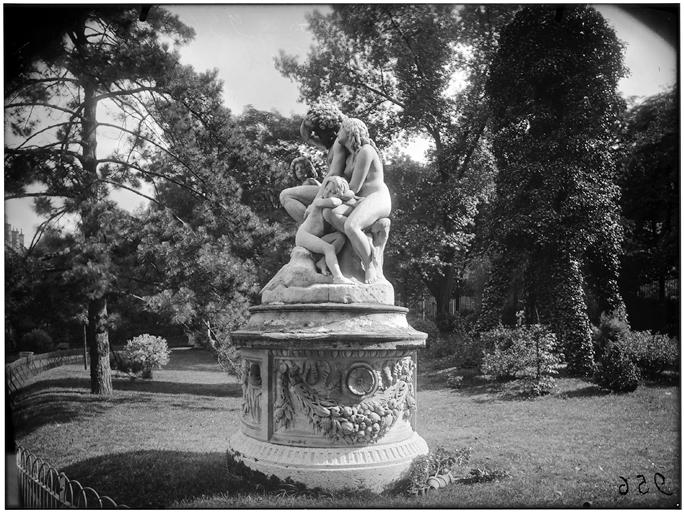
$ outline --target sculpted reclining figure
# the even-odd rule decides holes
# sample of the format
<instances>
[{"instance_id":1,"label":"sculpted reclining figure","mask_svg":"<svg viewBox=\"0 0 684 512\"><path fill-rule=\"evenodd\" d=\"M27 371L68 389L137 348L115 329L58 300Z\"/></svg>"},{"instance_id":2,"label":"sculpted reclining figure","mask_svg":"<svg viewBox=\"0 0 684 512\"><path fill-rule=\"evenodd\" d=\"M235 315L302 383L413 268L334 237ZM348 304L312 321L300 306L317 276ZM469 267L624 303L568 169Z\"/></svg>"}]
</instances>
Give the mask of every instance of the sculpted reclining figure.
<instances>
[{"instance_id":1,"label":"sculpted reclining figure","mask_svg":"<svg viewBox=\"0 0 684 512\"><path fill-rule=\"evenodd\" d=\"M353 262L343 261L349 257L347 250L340 255L341 271L353 274L344 277L355 277L367 284L372 284L382 277L383 255L389 232L391 204L390 194L384 182L382 159L376 146L369 136L367 127L360 119L345 118L336 107L328 105L316 105L309 110L300 128L300 132L304 140L326 150L329 169L327 177L338 176L344 178L356 199L333 206L319 202L317 206L312 206L323 193L323 187L312 183L302 185L283 190L280 196L281 203L292 218L301 224L313 208L320 208L325 219L333 231L346 236L360 265L355 272ZM322 236L335 240L334 247L339 254L338 244L344 245L344 239L330 233ZM324 256L317 266L323 272L327 267ZM298 247L311 248L296 241ZM337 275L336 282L342 282Z\"/></svg>"}]
</instances>

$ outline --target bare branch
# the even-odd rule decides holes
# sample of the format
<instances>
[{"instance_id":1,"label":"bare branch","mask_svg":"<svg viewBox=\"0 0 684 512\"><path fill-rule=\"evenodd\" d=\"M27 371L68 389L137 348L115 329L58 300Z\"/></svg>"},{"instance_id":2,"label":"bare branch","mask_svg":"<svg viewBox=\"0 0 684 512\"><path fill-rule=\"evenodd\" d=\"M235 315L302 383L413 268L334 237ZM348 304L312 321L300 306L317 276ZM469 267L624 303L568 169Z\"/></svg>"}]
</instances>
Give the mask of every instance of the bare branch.
<instances>
[{"instance_id":1,"label":"bare branch","mask_svg":"<svg viewBox=\"0 0 684 512\"><path fill-rule=\"evenodd\" d=\"M154 92L162 90L158 87L148 86L145 87L140 87L135 89L114 91L106 93L101 94L93 98L93 101L97 102L103 99L110 98L118 96L131 96L143 92Z\"/></svg>"},{"instance_id":2,"label":"bare branch","mask_svg":"<svg viewBox=\"0 0 684 512\"><path fill-rule=\"evenodd\" d=\"M41 223L37 229L27 250L27 254L31 253L32 251L43 236L45 230L52 221L68 213L68 209L64 207L54 212L48 219Z\"/></svg>"},{"instance_id":3,"label":"bare branch","mask_svg":"<svg viewBox=\"0 0 684 512\"><path fill-rule=\"evenodd\" d=\"M68 113L72 115L76 115L76 112L66 108L46 103L28 102L23 103L12 103L4 106L5 109L11 108L28 107L44 107L48 108L62 111Z\"/></svg>"},{"instance_id":4,"label":"bare branch","mask_svg":"<svg viewBox=\"0 0 684 512\"><path fill-rule=\"evenodd\" d=\"M61 148L57 150L51 148L45 147L39 147L39 150L43 151L47 153L51 153L60 156L66 154L71 156L77 159L82 163L84 157L79 153ZM5 148L5 152L13 154L24 154L37 151L35 149L26 149L28 148L19 149Z\"/></svg>"},{"instance_id":5,"label":"bare branch","mask_svg":"<svg viewBox=\"0 0 684 512\"><path fill-rule=\"evenodd\" d=\"M30 197L60 197L69 198L73 196L62 194L50 193L42 192L38 192L36 193L25 193L6 196L4 198L5 201L14 199L18 199Z\"/></svg>"},{"instance_id":6,"label":"bare branch","mask_svg":"<svg viewBox=\"0 0 684 512\"><path fill-rule=\"evenodd\" d=\"M33 134L23 141L21 145L20 145L15 149L20 149L26 145L26 143L38 135L47 131L51 129L56 128L60 126L64 126L69 124L68 122L64 122L62 123L58 123L44 128Z\"/></svg>"},{"instance_id":7,"label":"bare branch","mask_svg":"<svg viewBox=\"0 0 684 512\"><path fill-rule=\"evenodd\" d=\"M190 186L174 179L169 176L142 168L135 164L126 162L113 158L107 158L103 159L98 159L97 163L112 163L133 169L143 174L156 177L170 182L205 200L211 200L206 195Z\"/></svg>"},{"instance_id":8,"label":"bare branch","mask_svg":"<svg viewBox=\"0 0 684 512\"><path fill-rule=\"evenodd\" d=\"M371 86L361 80L357 77L356 84L382 97L400 107L404 110L406 108L405 104L394 98L390 96L386 93Z\"/></svg>"},{"instance_id":9,"label":"bare branch","mask_svg":"<svg viewBox=\"0 0 684 512\"><path fill-rule=\"evenodd\" d=\"M141 192L137 190L117 182L105 179L101 179L100 181L111 184L111 185L125 189L142 197L148 200L169 211L174 218L178 221L185 227L189 227L189 224L175 214L172 209L156 199Z\"/></svg>"}]
</instances>

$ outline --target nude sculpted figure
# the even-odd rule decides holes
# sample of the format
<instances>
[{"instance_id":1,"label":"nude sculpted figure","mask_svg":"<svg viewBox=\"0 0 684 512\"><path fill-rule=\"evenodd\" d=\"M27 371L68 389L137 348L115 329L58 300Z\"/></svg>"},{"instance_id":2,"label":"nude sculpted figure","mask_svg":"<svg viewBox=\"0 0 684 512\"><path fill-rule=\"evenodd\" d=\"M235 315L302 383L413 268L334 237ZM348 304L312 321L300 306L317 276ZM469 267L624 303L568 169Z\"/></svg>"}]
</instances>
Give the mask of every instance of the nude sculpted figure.
<instances>
[{"instance_id":1,"label":"nude sculpted figure","mask_svg":"<svg viewBox=\"0 0 684 512\"><path fill-rule=\"evenodd\" d=\"M345 241L344 236L339 230L325 235L324 221L322 211L324 209L335 208L355 200L355 196L350 190L346 180L338 176L327 176L322 185L322 192L307 209L305 219L298 229L295 239L296 245L318 254L323 254L324 258L319 261L318 266L324 275L328 274L328 269L332 275L334 284L353 284L351 280L343 276L336 255L343 248Z\"/></svg>"},{"instance_id":2,"label":"nude sculpted figure","mask_svg":"<svg viewBox=\"0 0 684 512\"><path fill-rule=\"evenodd\" d=\"M299 129L303 139L327 151L329 172L321 187L311 183L282 190L280 197L281 203L291 217L300 224L312 219L306 229L298 231L296 244L324 256L317 264L322 273L331 272L335 282L345 282L337 274L339 267L336 256L348 239L361 262L364 273L364 283L373 284L382 274L382 258L389 231L391 204L390 194L384 182L383 165L379 152L370 137L366 125L359 119L347 118L335 107L328 105L318 105L311 108ZM343 178L349 189L354 199L343 200L329 189L326 193L326 186L333 187L328 178L335 176ZM312 240L311 235L331 247L326 247ZM320 230L319 217L327 222ZM325 234L326 227L337 231Z\"/></svg>"}]
</instances>

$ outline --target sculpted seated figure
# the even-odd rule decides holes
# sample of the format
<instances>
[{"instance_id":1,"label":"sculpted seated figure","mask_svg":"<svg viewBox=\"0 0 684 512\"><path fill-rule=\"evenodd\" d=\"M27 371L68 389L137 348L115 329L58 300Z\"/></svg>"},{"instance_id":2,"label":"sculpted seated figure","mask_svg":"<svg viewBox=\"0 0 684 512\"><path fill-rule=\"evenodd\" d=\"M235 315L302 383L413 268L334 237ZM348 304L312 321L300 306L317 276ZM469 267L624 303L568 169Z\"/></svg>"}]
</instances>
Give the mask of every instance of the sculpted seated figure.
<instances>
[{"instance_id":1,"label":"sculpted seated figure","mask_svg":"<svg viewBox=\"0 0 684 512\"><path fill-rule=\"evenodd\" d=\"M324 221L322 212L323 208L329 209L339 207L354 201L355 197L345 179L338 176L327 176L322 185L322 192L306 210L305 219L296 233L295 242L298 247L302 247L318 254L323 254L324 258L319 263L319 267L323 275L328 275L328 268L332 275L334 284L353 284L351 280L343 276L336 255L342 248L345 242L344 236L338 231L324 235Z\"/></svg>"},{"instance_id":2,"label":"sculpted seated figure","mask_svg":"<svg viewBox=\"0 0 684 512\"><path fill-rule=\"evenodd\" d=\"M347 118L334 106L322 104L310 108L300 128L300 133L304 140L326 151L329 170L322 186L310 178L303 184L283 190L280 196L281 203L288 213L300 225L291 261L266 286L262 292L272 291L278 287L304 287L317 284L373 285L375 289L382 290L373 302L393 303L392 286L384 279L382 271L383 255L389 232L391 204L390 194L384 182L383 165L379 151L370 137L366 125L359 119ZM300 159L294 160L291 167L297 180L301 182L305 179L303 170L309 167ZM337 177L348 183L349 193L344 194L332 191L333 183L342 183L338 180L331 181L330 177ZM322 256L313 267L307 252L302 253L300 247ZM370 289L352 294L376 293ZM332 273L333 283L327 273Z\"/></svg>"},{"instance_id":3,"label":"sculpted seated figure","mask_svg":"<svg viewBox=\"0 0 684 512\"><path fill-rule=\"evenodd\" d=\"M350 155L346 160L346 165L343 171L344 177L350 180L349 187L361 199L355 204L342 204L334 208L327 208L323 213L324 218L338 231L345 233L362 263L365 273L364 283L373 284L382 272L382 261L381 256L386 243L389 225L388 218L386 229L378 229L378 239L370 243L364 231L372 227L378 220L387 218L391 210L391 199L389 191L384 181L383 166L381 158L376 146L369 136L367 127L360 119L346 118L342 123L336 140L344 146ZM331 169L331 173L337 171Z\"/></svg>"}]
</instances>

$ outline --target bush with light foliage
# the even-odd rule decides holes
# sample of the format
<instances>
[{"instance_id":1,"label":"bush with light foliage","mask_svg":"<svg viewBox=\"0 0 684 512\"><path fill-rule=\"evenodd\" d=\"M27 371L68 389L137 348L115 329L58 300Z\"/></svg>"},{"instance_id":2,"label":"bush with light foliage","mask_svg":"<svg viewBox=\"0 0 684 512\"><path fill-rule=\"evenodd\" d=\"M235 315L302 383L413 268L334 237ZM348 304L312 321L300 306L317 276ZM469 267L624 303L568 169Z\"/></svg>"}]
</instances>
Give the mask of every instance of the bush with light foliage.
<instances>
[{"instance_id":1,"label":"bush with light foliage","mask_svg":"<svg viewBox=\"0 0 684 512\"><path fill-rule=\"evenodd\" d=\"M519 378L525 380L527 391L532 394L539 395L548 393L555 385L553 376L557 374L562 358L556 347L556 336L546 326L535 324L508 328L501 326L491 330L481 333L480 339L484 348L481 370L484 375L502 380Z\"/></svg>"},{"instance_id":2,"label":"bush with light foliage","mask_svg":"<svg viewBox=\"0 0 684 512\"><path fill-rule=\"evenodd\" d=\"M161 368L169 362L170 351L168 348L167 342L164 338L147 334L143 334L128 341L122 352L123 358L134 368L140 368L143 378L152 378L152 370Z\"/></svg>"},{"instance_id":3,"label":"bush with light foliage","mask_svg":"<svg viewBox=\"0 0 684 512\"><path fill-rule=\"evenodd\" d=\"M644 376L651 379L656 378L666 370L674 370L678 368L680 355L678 339L661 334L654 334L649 331L631 331L624 336L620 342L631 359L639 368Z\"/></svg>"}]
</instances>

